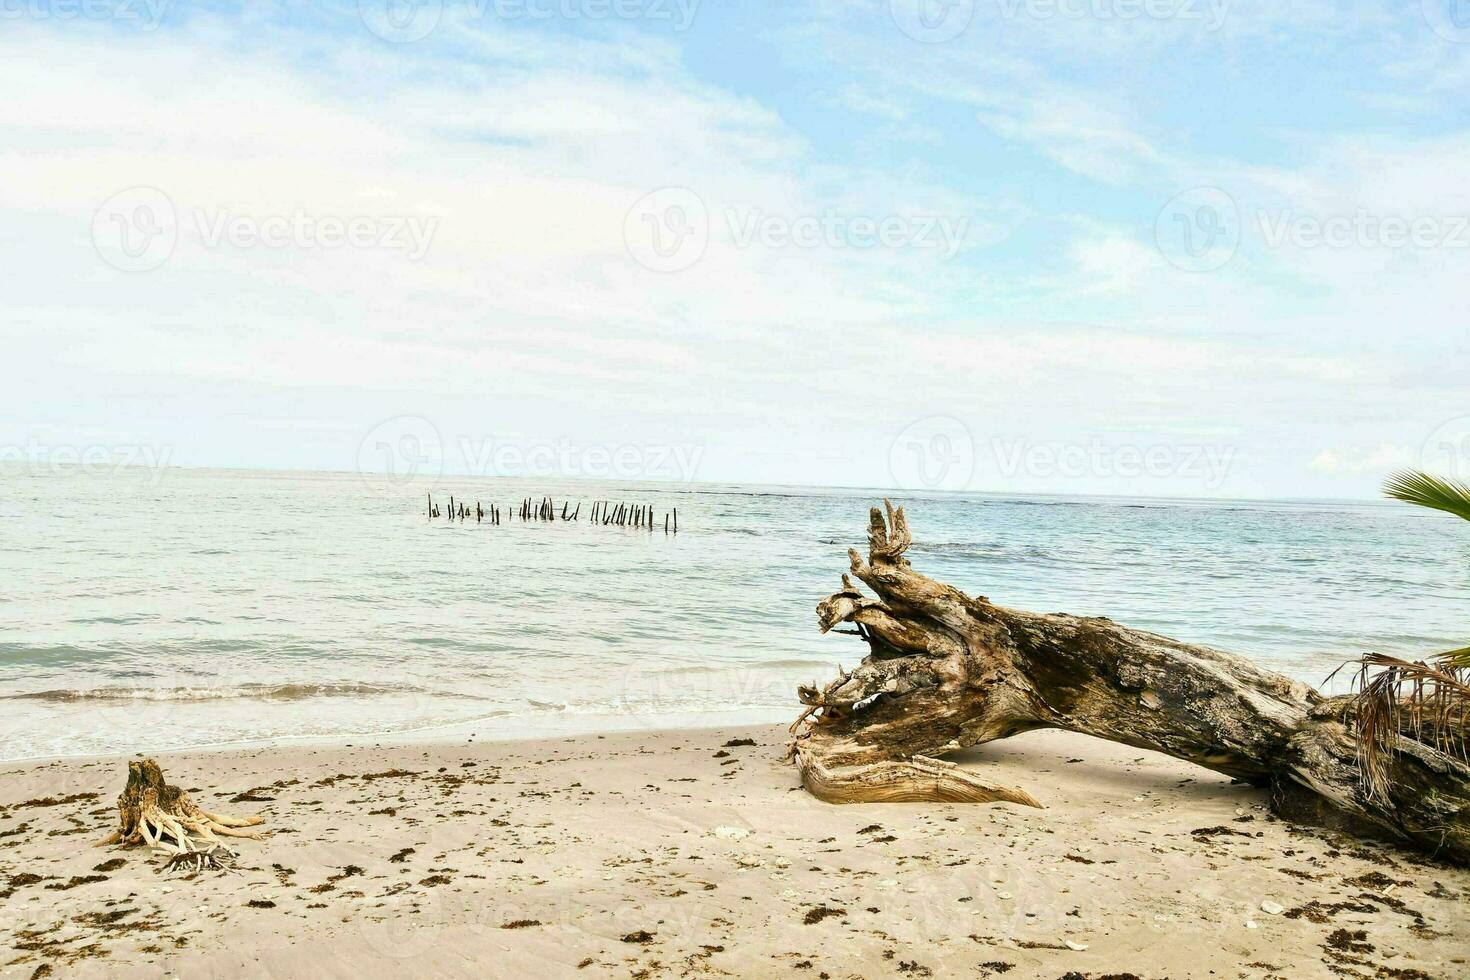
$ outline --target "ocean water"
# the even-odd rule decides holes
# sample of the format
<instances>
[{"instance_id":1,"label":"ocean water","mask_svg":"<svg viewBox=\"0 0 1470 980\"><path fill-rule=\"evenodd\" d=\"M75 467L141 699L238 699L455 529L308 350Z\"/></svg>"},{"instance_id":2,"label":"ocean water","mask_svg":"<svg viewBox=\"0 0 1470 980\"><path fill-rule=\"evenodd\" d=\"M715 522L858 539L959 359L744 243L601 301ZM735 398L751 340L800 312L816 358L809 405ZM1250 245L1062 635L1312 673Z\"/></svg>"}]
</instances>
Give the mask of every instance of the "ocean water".
<instances>
[{"instance_id":1,"label":"ocean water","mask_svg":"<svg viewBox=\"0 0 1470 980\"><path fill-rule=\"evenodd\" d=\"M868 507L882 498L879 491L462 479L423 483L367 480L357 475L138 469L109 473L24 472L0 474L0 759L161 750L244 742L450 733L489 738L617 729L790 720L798 712L793 688L857 661L863 646L852 637L818 634L813 606L840 585L848 547L864 547ZM1418 657L1470 641L1470 528L1451 518L1388 502L1238 502L901 493L916 539L909 558L923 572L1008 606L1095 615L1234 651L1312 683L1366 649ZM504 507L501 526L428 519L427 490ZM593 526L586 519L594 499L648 504L659 517L656 531ZM523 523L510 515L523 496L582 501L582 522ZM678 507L680 533L664 535L661 515Z\"/></svg>"}]
</instances>

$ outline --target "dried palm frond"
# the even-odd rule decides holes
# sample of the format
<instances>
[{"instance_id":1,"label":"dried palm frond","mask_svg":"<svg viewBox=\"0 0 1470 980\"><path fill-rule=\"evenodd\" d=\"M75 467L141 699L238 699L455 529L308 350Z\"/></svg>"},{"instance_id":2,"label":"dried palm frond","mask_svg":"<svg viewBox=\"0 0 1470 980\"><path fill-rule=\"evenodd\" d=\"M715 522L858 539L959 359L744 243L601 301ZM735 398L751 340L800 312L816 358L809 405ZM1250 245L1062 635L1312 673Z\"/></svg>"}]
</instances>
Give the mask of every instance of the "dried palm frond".
<instances>
[{"instance_id":1,"label":"dried palm frond","mask_svg":"<svg viewBox=\"0 0 1470 980\"><path fill-rule=\"evenodd\" d=\"M1354 684L1357 693L1348 706L1346 720L1353 725L1358 737L1358 759L1369 798L1385 799L1390 785L1389 760L1403 738L1408 738L1470 763L1470 668L1461 659L1470 655L1470 647L1435 657L1432 663L1414 662L1376 653L1365 654L1359 662Z\"/></svg>"},{"instance_id":2,"label":"dried palm frond","mask_svg":"<svg viewBox=\"0 0 1470 980\"><path fill-rule=\"evenodd\" d=\"M1453 479L1443 478L1417 471L1405 470L1391 476L1384 485L1383 491L1388 497L1453 514L1470 521L1470 485Z\"/></svg>"}]
</instances>

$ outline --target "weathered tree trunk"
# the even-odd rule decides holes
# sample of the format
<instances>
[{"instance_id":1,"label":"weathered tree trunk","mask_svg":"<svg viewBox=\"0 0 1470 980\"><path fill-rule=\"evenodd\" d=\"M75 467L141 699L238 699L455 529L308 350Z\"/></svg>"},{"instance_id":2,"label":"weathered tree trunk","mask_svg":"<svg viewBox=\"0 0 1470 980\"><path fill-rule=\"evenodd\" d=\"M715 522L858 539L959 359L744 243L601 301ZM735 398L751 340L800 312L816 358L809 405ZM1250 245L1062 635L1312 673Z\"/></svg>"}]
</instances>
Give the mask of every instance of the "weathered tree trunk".
<instances>
[{"instance_id":1,"label":"weathered tree trunk","mask_svg":"<svg viewBox=\"0 0 1470 980\"><path fill-rule=\"evenodd\" d=\"M240 818L208 812L193 803L186 791L167 783L158 764L150 758L129 763L128 780L118 800L120 829L101 843L128 846L144 844L170 853L169 870L181 868L196 873L203 870L230 870L236 854L219 840L220 836L261 840L262 832L242 829L262 824L263 817Z\"/></svg>"},{"instance_id":2,"label":"weathered tree trunk","mask_svg":"<svg viewBox=\"0 0 1470 980\"><path fill-rule=\"evenodd\" d=\"M1470 766L1432 747L1403 736L1390 758L1386 787L1372 792L1360 771L1357 735L1344 721L1353 698L1326 698L1310 687L1230 654L1119 626L1107 619L1016 611L973 598L914 571L903 556L912 539L902 510L888 506L888 522L876 507L872 511L867 562L851 550L852 572L877 594L866 598L844 574L844 588L817 606L822 632L850 622L869 647L862 665L823 688L800 688L805 711L793 726L795 760L807 790L829 802L921 801L1008 801L1039 806L1024 790L1000 786L932 757L1042 727L1069 730L1171 755L1272 790L1273 808L1288 818L1386 834L1461 863L1470 863Z\"/></svg>"}]
</instances>

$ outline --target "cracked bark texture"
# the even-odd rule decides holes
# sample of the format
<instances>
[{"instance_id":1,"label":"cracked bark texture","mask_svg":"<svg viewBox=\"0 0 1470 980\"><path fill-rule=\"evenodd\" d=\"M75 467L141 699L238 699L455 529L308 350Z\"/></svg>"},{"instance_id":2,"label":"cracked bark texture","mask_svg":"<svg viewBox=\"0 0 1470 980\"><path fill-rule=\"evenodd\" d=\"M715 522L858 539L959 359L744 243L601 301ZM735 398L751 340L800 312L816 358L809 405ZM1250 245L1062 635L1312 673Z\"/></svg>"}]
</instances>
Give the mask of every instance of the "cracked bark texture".
<instances>
[{"instance_id":1,"label":"cracked bark texture","mask_svg":"<svg viewBox=\"0 0 1470 980\"><path fill-rule=\"evenodd\" d=\"M876 595L867 597L843 574L843 588L817 605L820 628L857 634L869 649L861 665L822 688L804 687L797 692L806 709L793 725L793 756L807 790L827 802L935 801L1040 803L1020 788L1002 786L936 758L948 752L1041 728L1074 731L1166 754L1269 789L1274 810L1289 819L1398 839L1461 864L1470 864L1470 768L1449 755L1402 735L1390 761L1391 785L1386 794L1369 794L1359 765L1358 740L1344 719L1353 706L1351 697L1327 698L1306 684L1261 668L1243 657L1122 626L1105 618L1018 611L966 594L914 571L904 555L913 541L902 509L871 510L868 559L850 550L851 573Z\"/></svg>"}]
</instances>

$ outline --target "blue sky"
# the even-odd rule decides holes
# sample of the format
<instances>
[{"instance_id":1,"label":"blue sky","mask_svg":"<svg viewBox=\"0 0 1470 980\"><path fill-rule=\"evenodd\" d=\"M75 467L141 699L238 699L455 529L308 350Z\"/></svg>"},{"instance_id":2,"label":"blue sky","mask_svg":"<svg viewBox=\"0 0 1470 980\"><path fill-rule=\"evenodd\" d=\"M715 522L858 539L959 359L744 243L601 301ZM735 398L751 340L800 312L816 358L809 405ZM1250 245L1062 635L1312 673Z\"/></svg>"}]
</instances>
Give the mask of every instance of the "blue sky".
<instances>
[{"instance_id":1,"label":"blue sky","mask_svg":"<svg viewBox=\"0 0 1470 980\"><path fill-rule=\"evenodd\" d=\"M0 0L0 269L0 338L8 352L0 459L155 459L181 465L648 478L985 490L1209 496L1371 496L1387 471L1415 463L1465 475L1470 458L1470 5L1457 0L1349 4L1231 0L751 0L384 0L312 4Z\"/></svg>"}]
</instances>

